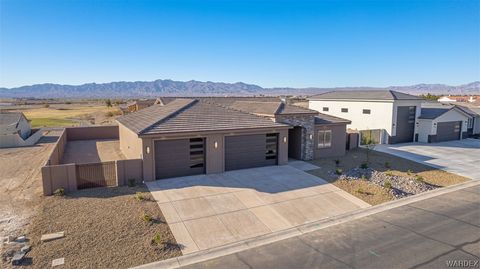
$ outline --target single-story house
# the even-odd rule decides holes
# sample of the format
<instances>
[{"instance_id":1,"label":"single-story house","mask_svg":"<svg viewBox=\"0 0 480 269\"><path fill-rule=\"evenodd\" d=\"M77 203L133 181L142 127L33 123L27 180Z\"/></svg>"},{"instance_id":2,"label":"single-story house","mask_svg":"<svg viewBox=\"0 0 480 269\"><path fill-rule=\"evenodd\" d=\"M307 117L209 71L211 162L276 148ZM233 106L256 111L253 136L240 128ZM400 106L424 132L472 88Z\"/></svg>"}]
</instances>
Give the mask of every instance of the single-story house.
<instances>
[{"instance_id":1,"label":"single-story house","mask_svg":"<svg viewBox=\"0 0 480 269\"><path fill-rule=\"evenodd\" d=\"M412 95L391 90L361 90L349 91L348 90L327 92L309 97L309 108L325 114L347 119L352 122L347 125L349 129L356 130L361 134L360 143L364 143L362 138L369 137L373 139L375 143L386 144L413 142L417 131L415 121L420 114L421 108L422 98Z\"/></svg>"},{"instance_id":2,"label":"single-story house","mask_svg":"<svg viewBox=\"0 0 480 269\"><path fill-rule=\"evenodd\" d=\"M422 108L420 117L418 119L418 134L416 140L419 142L429 143L446 141L463 139L463 138L467 137L468 121L470 116L462 110L455 106L448 108L438 108L432 107Z\"/></svg>"},{"instance_id":3,"label":"single-story house","mask_svg":"<svg viewBox=\"0 0 480 269\"><path fill-rule=\"evenodd\" d=\"M135 112L153 105L158 103L160 101L157 99L140 99L142 100L137 100L127 103L126 108L126 112L131 113L131 112Z\"/></svg>"},{"instance_id":4,"label":"single-story house","mask_svg":"<svg viewBox=\"0 0 480 269\"><path fill-rule=\"evenodd\" d=\"M282 165L287 163L289 158L308 160L325 156L343 155L345 152L346 126L350 121L335 117L320 114L316 111L287 104L277 99L225 98L173 98L167 101L118 118L120 147L125 156L132 159L139 158L143 160L143 176L146 181L165 178L208 173L218 173L231 170L272 165Z\"/></svg>"},{"instance_id":5,"label":"single-story house","mask_svg":"<svg viewBox=\"0 0 480 269\"><path fill-rule=\"evenodd\" d=\"M41 136L41 132L32 131L31 127L29 122L25 116L22 112L10 112L0 111L0 148L11 147L29 146L35 144Z\"/></svg>"},{"instance_id":6,"label":"single-story house","mask_svg":"<svg viewBox=\"0 0 480 269\"><path fill-rule=\"evenodd\" d=\"M455 106L464 112L469 115L468 121L467 124L467 136L469 137L471 136L480 134L480 107L470 107L459 105Z\"/></svg>"}]
</instances>

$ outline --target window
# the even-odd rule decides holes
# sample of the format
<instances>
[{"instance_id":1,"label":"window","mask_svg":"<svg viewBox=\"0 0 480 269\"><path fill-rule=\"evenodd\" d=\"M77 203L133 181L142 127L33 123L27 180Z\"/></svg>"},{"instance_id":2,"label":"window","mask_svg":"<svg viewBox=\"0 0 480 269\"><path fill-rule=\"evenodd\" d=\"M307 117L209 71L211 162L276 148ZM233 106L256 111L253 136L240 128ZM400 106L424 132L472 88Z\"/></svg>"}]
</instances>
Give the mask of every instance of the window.
<instances>
[{"instance_id":1,"label":"window","mask_svg":"<svg viewBox=\"0 0 480 269\"><path fill-rule=\"evenodd\" d=\"M363 114L371 114L371 110L369 109L363 109Z\"/></svg>"},{"instance_id":2,"label":"window","mask_svg":"<svg viewBox=\"0 0 480 269\"><path fill-rule=\"evenodd\" d=\"M331 147L332 130L321 130L319 131L318 132L318 139L317 148L327 148Z\"/></svg>"},{"instance_id":3,"label":"window","mask_svg":"<svg viewBox=\"0 0 480 269\"><path fill-rule=\"evenodd\" d=\"M346 113L348 113L348 108L341 108L341 112Z\"/></svg>"},{"instance_id":4,"label":"window","mask_svg":"<svg viewBox=\"0 0 480 269\"><path fill-rule=\"evenodd\" d=\"M329 108L327 107L323 107L322 111L324 111L328 112L329 110Z\"/></svg>"},{"instance_id":5,"label":"window","mask_svg":"<svg viewBox=\"0 0 480 269\"><path fill-rule=\"evenodd\" d=\"M469 118L467 123L467 127L468 129L473 128L473 118Z\"/></svg>"},{"instance_id":6,"label":"window","mask_svg":"<svg viewBox=\"0 0 480 269\"><path fill-rule=\"evenodd\" d=\"M275 133L269 133L271 134L266 134L266 146L265 159L268 160L273 160L277 159L277 153L278 135Z\"/></svg>"},{"instance_id":7,"label":"window","mask_svg":"<svg viewBox=\"0 0 480 269\"><path fill-rule=\"evenodd\" d=\"M199 168L204 167L204 139L202 138L193 138L191 139L190 140L190 168Z\"/></svg>"}]
</instances>

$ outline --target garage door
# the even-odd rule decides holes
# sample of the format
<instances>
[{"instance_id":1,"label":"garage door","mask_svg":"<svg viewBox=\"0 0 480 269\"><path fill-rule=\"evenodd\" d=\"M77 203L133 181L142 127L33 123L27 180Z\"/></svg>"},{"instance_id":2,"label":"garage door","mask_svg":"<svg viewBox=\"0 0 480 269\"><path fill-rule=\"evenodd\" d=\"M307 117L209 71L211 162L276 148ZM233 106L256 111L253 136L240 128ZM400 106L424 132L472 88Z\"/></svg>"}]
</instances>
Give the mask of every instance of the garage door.
<instances>
[{"instance_id":1,"label":"garage door","mask_svg":"<svg viewBox=\"0 0 480 269\"><path fill-rule=\"evenodd\" d=\"M445 141L456 140L460 139L460 133L462 121L454 121L452 122L441 122L437 123L437 142Z\"/></svg>"},{"instance_id":2,"label":"garage door","mask_svg":"<svg viewBox=\"0 0 480 269\"><path fill-rule=\"evenodd\" d=\"M155 170L157 179L194 175L205 173L205 142L204 138L191 138L193 139L167 140L155 141Z\"/></svg>"},{"instance_id":3,"label":"garage door","mask_svg":"<svg viewBox=\"0 0 480 269\"><path fill-rule=\"evenodd\" d=\"M396 135L393 139L392 143L401 143L412 142L414 137L415 120L416 106L398 106L397 109Z\"/></svg>"},{"instance_id":4,"label":"garage door","mask_svg":"<svg viewBox=\"0 0 480 269\"><path fill-rule=\"evenodd\" d=\"M251 168L272 165L277 165L278 134L272 134L248 135L236 136L229 136L225 137L225 170L231 170Z\"/></svg>"}]
</instances>

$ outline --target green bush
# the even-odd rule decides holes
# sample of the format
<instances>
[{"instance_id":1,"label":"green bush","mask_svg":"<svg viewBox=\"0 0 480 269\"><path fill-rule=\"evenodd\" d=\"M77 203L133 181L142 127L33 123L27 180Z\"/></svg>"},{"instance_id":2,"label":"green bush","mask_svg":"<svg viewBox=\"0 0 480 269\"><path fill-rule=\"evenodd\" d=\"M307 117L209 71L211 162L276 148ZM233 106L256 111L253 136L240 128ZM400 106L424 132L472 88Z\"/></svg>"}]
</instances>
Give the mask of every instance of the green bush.
<instances>
[{"instance_id":1,"label":"green bush","mask_svg":"<svg viewBox=\"0 0 480 269\"><path fill-rule=\"evenodd\" d=\"M366 163L362 163L360 166L361 169L367 169L368 168L368 164L365 162Z\"/></svg>"},{"instance_id":2,"label":"green bush","mask_svg":"<svg viewBox=\"0 0 480 269\"><path fill-rule=\"evenodd\" d=\"M343 173L343 170L338 168L335 170L335 174L340 175Z\"/></svg>"},{"instance_id":3,"label":"green bush","mask_svg":"<svg viewBox=\"0 0 480 269\"><path fill-rule=\"evenodd\" d=\"M422 176L418 175L416 175L415 178L415 180L420 182L424 182L424 178Z\"/></svg>"},{"instance_id":4,"label":"green bush","mask_svg":"<svg viewBox=\"0 0 480 269\"><path fill-rule=\"evenodd\" d=\"M133 197L138 201L142 201L146 199L145 195L143 194L145 193L140 192L136 192L135 196Z\"/></svg>"},{"instance_id":5,"label":"green bush","mask_svg":"<svg viewBox=\"0 0 480 269\"><path fill-rule=\"evenodd\" d=\"M391 182L387 181L385 183L384 181L383 187L389 189L393 188L392 187L392 186Z\"/></svg>"},{"instance_id":6,"label":"green bush","mask_svg":"<svg viewBox=\"0 0 480 269\"><path fill-rule=\"evenodd\" d=\"M42 106L45 108L49 108L50 106L50 105L46 103Z\"/></svg>"},{"instance_id":7,"label":"green bush","mask_svg":"<svg viewBox=\"0 0 480 269\"><path fill-rule=\"evenodd\" d=\"M391 166L389 162L385 162L384 164L385 168L391 168Z\"/></svg>"},{"instance_id":8,"label":"green bush","mask_svg":"<svg viewBox=\"0 0 480 269\"><path fill-rule=\"evenodd\" d=\"M150 223L153 219L154 218L150 215L146 213L143 213L142 218L142 220L148 223Z\"/></svg>"},{"instance_id":9,"label":"green bush","mask_svg":"<svg viewBox=\"0 0 480 269\"><path fill-rule=\"evenodd\" d=\"M56 189L53 193L54 196L63 196L65 195L65 191L64 188L60 188Z\"/></svg>"},{"instance_id":10,"label":"green bush","mask_svg":"<svg viewBox=\"0 0 480 269\"><path fill-rule=\"evenodd\" d=\"M356 192L361 194L365 194L365 192L362 188L358 188L356 191Z\"/></svg>"},{"instance_id":11,"label":"green bush","mask_svg":"<svg viewBox=\"0 0 480 269\"><path fill-rule=\"evenodd\" d=\"M157 245L161 245L162 243L162 239L160 234L158 233L156 233L153 238L151 242L152 244Z\"/></svg>"},{"instance_id":12,"label":"green bush","mask_svg":"<svg viewBox=\"0 0 480 269\"><path fill-rule=\"evenodd\" d=\"M366 176L365 175L361 175L361 179L364 180L366 180Z\"/></svg>"},{"instance_id":13,"label":"green bush","mask_svg":"<svg viewBox=\"0 0 480 269\"><path fill-rule=\"evenodd\" d=\"M384 173L388 176L393 176L393 172L389 170Z\"/></svg>"},{"instance_id":14,"label":"green bush","mask_svg":"<svg viewBox=\"0 0 480 269\"><path fill-rule=\"evenodd\" d=\"M410 175L414 172L412 170L408 169L407 171L407 175Z\"/></svg>"}]
</instances>

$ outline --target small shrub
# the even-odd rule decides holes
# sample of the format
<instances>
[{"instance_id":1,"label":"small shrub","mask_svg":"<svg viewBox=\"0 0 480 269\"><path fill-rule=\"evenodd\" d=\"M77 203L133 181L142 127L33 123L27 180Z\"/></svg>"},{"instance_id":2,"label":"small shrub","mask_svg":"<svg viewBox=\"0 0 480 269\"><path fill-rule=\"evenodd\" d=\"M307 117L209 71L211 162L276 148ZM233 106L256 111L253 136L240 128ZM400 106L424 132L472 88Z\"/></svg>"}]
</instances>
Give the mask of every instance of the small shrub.
<instances>
[{"instance_id":1,"label":"small shrub","mask_svg":"<svg viewBox=\"0 0 480 269\"><path fill-rule=\"evenodd\" d=\"M407 171L407 175L410 175L414 172L412 170L408 169Z\"/></svg>"},{"instance_id":2,"label":"small shrub","mask_svg":"<svg viewBox=\"0 0 480 269\"><path fill-rule=\"evenodd\" d=\"M340 163L340 160L338 159L335 160L335 165L338 167Z\"/></svg>"},{"instance_id":3,"label":"small shrub","mask_svg":"<svg viewBox=\"0 0 480 269\"><path fill-rule=\"evenodd\" d=\"M364 180L366 180L366 176L365 175L361 175L361 179Z\"/></svg>"},{"instance_id":4,"label":"small shrub","mask_svg":"<svg viewBox=\"0 0 480 269\"><path fill-rule=\"evenodd\" d=\"M129 187L135 187L136 185L136 180L134 179L128 179L128 182L127 183Z\"/></svg>"},{"instance_id":5,"label":"small shrub","mask_svg":"<svg viewBox=\"0 0 480 269\"><path fill-rule=\"evenodd\" d=\"M146 213L143 213L142 218L142 220L148 223L152 222L153 218L152 216Z\"/></svg>"},{"instance_id":6,"label":"small shrub","mask_svg":"<svg viewBox=\"0 0 480 269\"><path fill-rule=\"evenodd\" d=\"M418 175L416 175L415 178L415 180L420 182L424 182L424 178L422 176Z\"/></svg>"},{"instance_id":7,"label":"small shrub","mask_svg":"<svg viewBox=\"0 0 480 269\"><path fill-rule=\"evenodd\" d=\"M140 192L136 192L135 196L133 197L138 201L142 201L146 199L145 195L143 194L145 193Z\"/></svg>"},{"instance_id":8,"label":"small shrub","mask_svg":"<svg viewBox=\"0 0 480 269\"><path fill-rule=\"evenodd\" d=\"M385 168L391 168L391 166L389 162L385 162L384 165Z\"/></svg>"},{"instance_id":9,"label":"small shrub","mask_svg":"<svg viewBox=\"0 0 480 269\"><path fill-rule=\"evenodd\" d=\"M162 244L161 235L158 233L156 233L153 238L151 242L152 244L156 245L160 245Z\"/></svg>"},{"instance_id":10,"label":"small shrub","mask_svg":"<svg viewBox=\"0 0 480 269\"><path fill-rule=\"evenodd\" d=\"M356 192L361 194L365 194L365 192L362 188L358 188L356 191Z\"/></svg>"},{"instance_id":11,"label":"small shrub","mask_svg":"<svg viewBox=\"0 0 480 269\"><path fill-rule=\"evenodd\" d=\"M387 181L385 183L384 181L383 187L389 189L393 188L392 187L392 186L391 182Z\"/></svg>"},{"instance_id":12,"label":"small shrub","mask_svg":"<svg viewBox=\"0 0 480 269\"><path fill-rule=\"evenodd\" d=\"M384 173L388 176L393 176L393 172L389 170Z\"/></svg>"},{"instance_id":13,"label":"small shrub","mask_svg":"<svg viewBox=\"0 0 480 269\"><path fill-rule=\"evenodd\" d=\"M48 104L44 104L43 107L45 108L49 108L51 106Z\"/></svg>"},{"instance_id":14,"label":"small shrub","mask_svg":"<svg viewBox=\"0 0 480 269\"><path fill-rule=\"evenodd\" d=\"M64 188L60 188L56 189L53 193L54 196L63 196L65 195L65 191Z\"/></svg>"},{"instance_id":15,"label":"small shrub","mask_svg":"<svg viewBox=\"0 0 480 269\"><path fill-rule=\"evenodd\" d=\"M340 175L343 173L343 170L338 168L335 170L335 174Z\"/></svg>"},{"instance_id":16,"label":"small shrub","mask_svg":"<svg viewBox=\"0 0 480 269\"><path fill-rule=\"evenodd\" d=\"M114 115L114 113L110 111L108 112L106 112L105 115L107 117L113 117Z\"/></svg>"},{"instance_id":17,"label":"small shrub","mask_svg":"<svg viewBox=\"0 0 480 269\"><path fill-rule=\"evenodd\" d=\"M362 169L367 169L368 168L368 164L365 162L361 164L360 167Z\"/></svg>"},{"instance_id":18,"label":"small shrub","mask_svg":"<svg viewBox=\"0 0 480 269\"><path fill-rule=\"evenodd\" d=\"M66 104L73 104L69 101L68 101L66 102L64 103Z\"/></svg>"}]
</instances>

